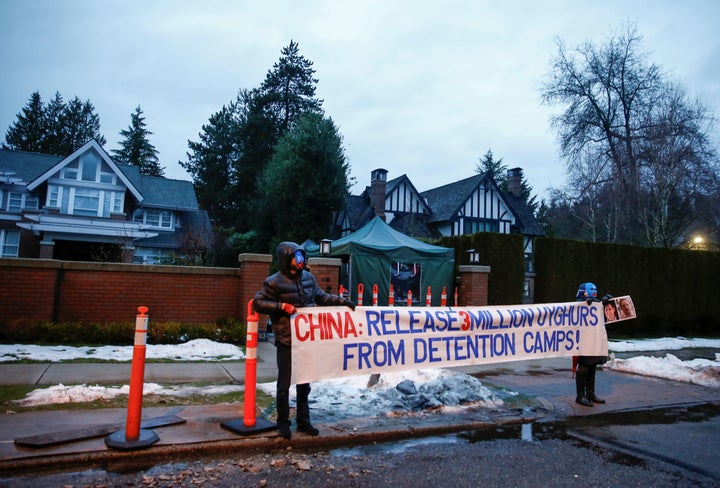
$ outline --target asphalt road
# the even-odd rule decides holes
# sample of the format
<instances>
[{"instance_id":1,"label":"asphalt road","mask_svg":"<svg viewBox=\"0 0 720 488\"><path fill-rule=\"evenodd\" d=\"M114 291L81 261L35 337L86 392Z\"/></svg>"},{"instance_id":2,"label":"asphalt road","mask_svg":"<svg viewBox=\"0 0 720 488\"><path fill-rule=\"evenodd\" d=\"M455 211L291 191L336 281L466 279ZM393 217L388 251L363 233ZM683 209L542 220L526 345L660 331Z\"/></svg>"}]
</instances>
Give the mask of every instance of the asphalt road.
<instances>
[{"instance_id":1,"label":"asphalt road","mask_svg":"<svg viewBox=\"0 0 720 488\"><path fill-rule=\"evenodd\" d=\"M435 437L317 451L285 448L255 453L217 453L214 457L144 466L141 455L133 462L68 473L40 473L0 480L0 486L37 488L67 486L82 487L134 486L271 487L428 487L448 486L459 487L615 487L619 486L704 487L720 485L720 468L717 451L720 434L720 408L716 404L649 411L627 412L502 428L496 428Z\"/></svg>"}]
</instances>

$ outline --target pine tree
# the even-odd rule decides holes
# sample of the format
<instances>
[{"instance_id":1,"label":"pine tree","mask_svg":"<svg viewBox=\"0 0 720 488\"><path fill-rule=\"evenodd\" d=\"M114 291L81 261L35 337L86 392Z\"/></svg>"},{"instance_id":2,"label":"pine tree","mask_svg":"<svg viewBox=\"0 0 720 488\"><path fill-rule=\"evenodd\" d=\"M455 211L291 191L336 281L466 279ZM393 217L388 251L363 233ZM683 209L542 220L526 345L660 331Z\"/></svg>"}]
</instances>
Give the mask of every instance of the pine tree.
<instances>
[{"instance_id":1,"label":"pine tree","mask_svg":"<svg viewBox=\"0 0 720 488\"><path fill-rule=\"evenodd\" d=\"M95 139L102 147L106 142L105 138L100 132L99 116L95 113L93 104L88 100L83 102L77 97L66 104L58 91L55 97L44 107L40 96L36 91L31 97L27 105L18 116L17 122L10 127L6 135L6 142L3 147L11 149L38 152L62 156L67 156L90 140Z\"/></svg>"},{"instance_id":2,"label":"pine tree","mask_svg":"<svg viewBox=\"0 0 720 488\"><path fill-rule=\"evenodd\" d=\"M6 141L3 145L3 149L34 152L43 152L43 146L46 128L45 114L42 100L39 92L34 92L31 96L27 104L17 116L17 121L11 126L8 129L5 137Z\"/></svg>"},{"instance_id":3,"label":"pine tree","mask_svg":"<svg viewBox=\"0 0 720 488\"><path fill-rule=\"evenodd\" d=\"M120 135L125 139L119 142L121 149L116 149L112 151L113 157L120 163L137 166L142 175L164 177L164 168L159 165L158 153L154 146L148 141L148 136L153 134L151 131L147 130L144 115L139 104L131 115L131 122L128 128L120 131Z\"/></svg>"},{"instance_id":4,"label":"pine tree","mask_svg":"<svg viewBox=\"0 0 720 488\"><path fill-rule=\"evenodd\" d=\"M99 133L100 125L99 116L95 113L93 104L87 99L84 103L76 96L69 102L65 106L62 117L62 140L57 152L54 154L68 155L92 139L102 146L106 144L106 138Z\"/></svg>"},{"instance_id":5,"label":"pine tree","mask_svg":"<svg viewBox=\"0 0 720 488\"><path fill-rule=\"evenodd\" d=\"M233 227L238 217L237 206L238 196L236 192L238 188L233 162L237 159L237 135L239 108L237 103L231 103L212 115L208 123L203 126L199 136L200 142L188 141L190 152L187 153L187 162L178 162L192 177L200 208L207 210L211 220L216 227Z\"/></svg>"},{"instance_id":6,"label":"pine tree","mask_svg":"<svg viewBox=\"0 0 720 488\"><path fill-rule=\"evenodd\" d=\"M293 128L284 135L277 145L275 153L260 179L262 195L257 211L257 227L260 239L266 242L275 242L284 239L302 242L309 237L318 240L328 235L332 220L332 211L340 209L349 190L349 168L342 144L342 138L332 120L318 113L308 112L297 119Z\"/></svg>"}]
</instances>

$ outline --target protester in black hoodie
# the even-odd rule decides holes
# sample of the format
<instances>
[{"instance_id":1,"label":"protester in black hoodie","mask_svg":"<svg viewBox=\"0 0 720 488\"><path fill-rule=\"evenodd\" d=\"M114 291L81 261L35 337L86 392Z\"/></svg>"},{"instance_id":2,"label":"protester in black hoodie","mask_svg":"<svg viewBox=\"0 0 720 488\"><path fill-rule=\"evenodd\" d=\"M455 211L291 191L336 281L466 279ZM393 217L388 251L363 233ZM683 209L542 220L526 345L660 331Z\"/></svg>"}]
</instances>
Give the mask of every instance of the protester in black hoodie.
<instances>
[{"instance_id":1,"label":"protester in black hoodie","mask_svg":"<svg viewBox=\"0 0 720 488\"><path fill-rule=\"evenodd\" d=\"M276 397L278 420L278 433L287 440L291 438L289 411L289 391L292 373L291 338L291 317L299 307L328 306L347 306L355 310L355 303L343 297L326 293L319 287L315 278L307 268L305 250L295 242L283 242L278 245L276 252L279 271L268 277L264 282L262 289L257 292L253 301L254 307L257 312L269 315L273 325L277 355L278 376ZM296 385L297 402L296 423L296 430L311 435L318 435L320 431L311 424L308 399L311 388L309 383Z\"/></svg>"}]
</instances>

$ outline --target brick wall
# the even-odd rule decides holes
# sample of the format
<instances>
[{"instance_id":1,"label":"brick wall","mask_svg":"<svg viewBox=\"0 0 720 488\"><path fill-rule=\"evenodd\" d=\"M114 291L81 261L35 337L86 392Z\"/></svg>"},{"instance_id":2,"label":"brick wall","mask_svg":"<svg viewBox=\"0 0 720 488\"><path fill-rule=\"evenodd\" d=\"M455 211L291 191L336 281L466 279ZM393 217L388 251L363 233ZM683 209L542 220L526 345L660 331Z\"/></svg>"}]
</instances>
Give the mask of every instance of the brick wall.
<instances>
[{"instance_id":1,"label":"brick wall","mask_svg":"<svg viewBox=\"0 0 720 488\"><path fill-rule=\"evenodd\" d=\"M262 285L269 272L270 257L251 257L241 261L240 268L212 268L76 262L27 259L0 259L0 321L12 321L22 319L59 322L67 321L106 322L134 320L138 306L149 306L151 319L157 321L174 321L188 323L212 323L227 317L244 320L247 314L247 302Z\"/></svg>"},{"instance_id":2,"label":"brick wall","mask_svg":"<svg viewBox=\"0 0 720 488\"><path fill-rule=\"evenodd\" d=\"M244 254L239 257L239 268L216 268L75 262L35 259L0 259L0 323L25 319L33 321L121 322L133 321L140 305L149 307L151 320L165 322L172 321L186 323L213 323L228 317L244 321L247 315L247 306L269 273L271 259L270 255ZM489 266L460 266L461 284L459 291L459 306L487 306L487 294ZM310 258L308 263L321 288L334 294L338 291L341 260L332 258ZM261 316L261 328L266 322L265 316ZM448 296L448 303L452 303L452 297Z\"/></svg>"}]
</instances>

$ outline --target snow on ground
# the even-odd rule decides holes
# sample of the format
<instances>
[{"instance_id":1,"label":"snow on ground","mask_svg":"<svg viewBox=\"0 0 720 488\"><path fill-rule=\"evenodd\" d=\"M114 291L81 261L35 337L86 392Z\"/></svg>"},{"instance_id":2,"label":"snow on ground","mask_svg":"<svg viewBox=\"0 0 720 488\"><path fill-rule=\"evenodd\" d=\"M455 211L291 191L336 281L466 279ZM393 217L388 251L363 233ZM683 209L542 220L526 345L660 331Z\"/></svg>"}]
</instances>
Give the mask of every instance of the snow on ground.
<instances>
[{"instance_id":1,"label":"snow on ground","mask_svg":"<svg viewBox=\"0 0 720 488\"><path fill-rule=\"evenodd\" d=\"M0 345L0 361L34 360L38 361L57 362L78 359L91 359L115 361L132 361L134 346L111 346L85 347L22 345L14 345ZM246 358L242 348L231 344L214 342L206 339L196 339L182 344L174 345L148 345L146 349L146 359L153 359L187 361L219 361L240 360Z\"/></svg>"},{"instance_id":2,"label":"snow on ground","mask_svg":"<svg viewBox=\"0 0 720 488\"><path fill-rule=\"evenodd\" d=\"M376 415L399 410L435 407L451 407L469 402L491 406L503 403L475 377L443 369L428 369L381 375L378 385L368 387L369 376L359 376L313 383L311 398L314 408L330 412L342 410L343 415ZM715 352L715 359L695 359L684 361L669 353L662 357L638 356L620 359L612 353L645 352L700 348L720 350L720 339L663 338L627 341L610 341L611 360L603 366L609 369L697 384L710 387L720 387L720 353ZM0 361L8 362L23 359L55 362L78 358L129 361L132 357L132 347L94 347L0 345ZM244 359L244 352L236 346L205 340L195 340L179 345L151 345L147 347L146 358L186 361L218 361ZM71 386L55 385L48 388L34 390L18 403L26 406L57 403L82 402L127 395L129 390L128 385L117 387L77 385ZM242 385L218 385L199 388L185 386L167 387L147 382L143 387L144 394L180 396L212 395L242 390ZM275 383L257 384L258 389L271 395L275 394Z\"/></svg>"}]
</instances>

